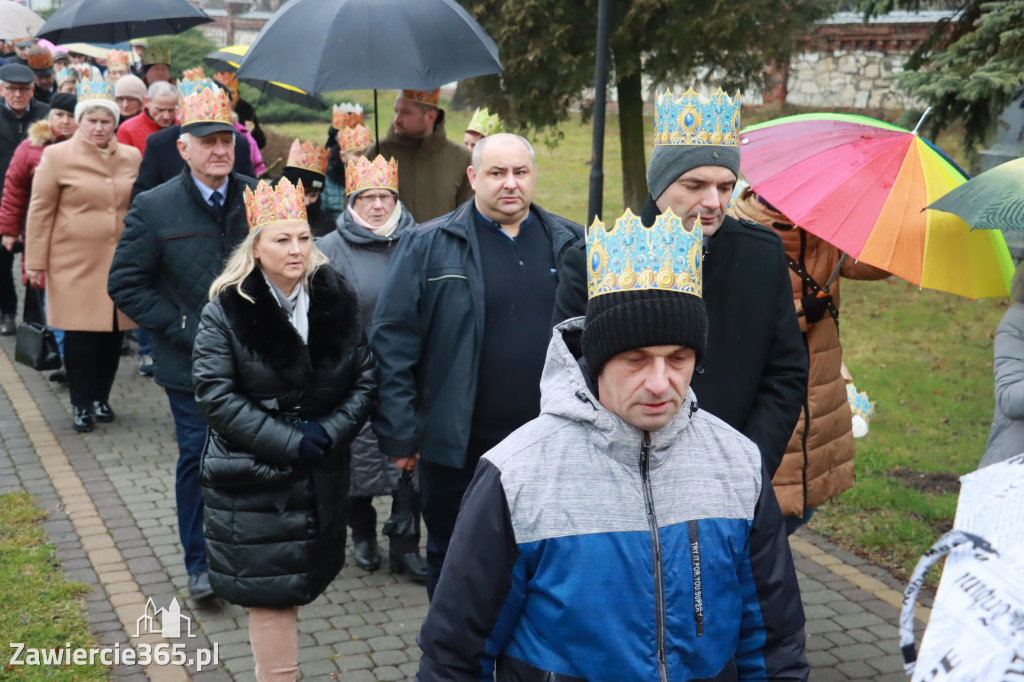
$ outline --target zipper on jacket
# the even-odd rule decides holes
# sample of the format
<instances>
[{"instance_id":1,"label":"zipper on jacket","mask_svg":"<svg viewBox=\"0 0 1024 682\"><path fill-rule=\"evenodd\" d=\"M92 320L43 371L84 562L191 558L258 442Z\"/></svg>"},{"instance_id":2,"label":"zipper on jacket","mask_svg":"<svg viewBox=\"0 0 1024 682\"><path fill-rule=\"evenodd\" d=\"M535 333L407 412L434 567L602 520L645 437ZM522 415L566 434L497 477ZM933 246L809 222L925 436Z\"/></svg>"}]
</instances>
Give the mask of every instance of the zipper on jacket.
<instances>
[{"instance_id":1,"label":"zipper on jacket","mask_svg":"<svg viewBox=\"0 0 1024 682\"><path fill-rule=\"evenodd\" d=\"M181 324L181 328L183 331L186 327L187 321L187 315L182 315Z\"/></svg>"},{"instance_id":2,"label":"zipper on jacket","mask_svg":"<svg viewBox=\"0 0 1024 682\"><path fill-rule=\"evenodd\" d=\"M699 539L699 529L697 520L691 520L687 522L688 530L693 579L694 603L694 617L698 637L702 637L704 630L704 617L702 587L702 574Z\"/></svg>"},{"instance_id":3,"label":"zipper on jacket","mask_svg":"<svg viewBox=\"0 0 1024 682\"><path fill-rule=\"evenodd\" d=\"M645 430L641 433L643 438L641 446L639 462L652 544L657 627L657 656L659 672L659 679L663 682L668 682L666 655L665 611L664 582L662 564L662 552L658 524L655 512L652 487L650 482L649 467L651 441L649 432Z\"/></svg>"}]
</instances>

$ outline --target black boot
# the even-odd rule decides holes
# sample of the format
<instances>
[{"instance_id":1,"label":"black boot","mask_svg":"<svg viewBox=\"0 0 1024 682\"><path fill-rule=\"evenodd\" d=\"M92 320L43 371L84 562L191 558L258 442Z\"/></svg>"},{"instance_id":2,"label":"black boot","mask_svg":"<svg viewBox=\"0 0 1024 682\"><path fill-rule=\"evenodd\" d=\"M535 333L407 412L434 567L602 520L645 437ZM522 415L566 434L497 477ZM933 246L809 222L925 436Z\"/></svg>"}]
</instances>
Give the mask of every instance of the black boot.
<instances>
[{"instance_id":1,"label":"black boot","mask_svg":"<svg viewBox=\"0 0 1024 682\"><path fill-rule=\"evenodd\" d=\"M75 431L82 433L91 432L94 427L94 420L92 411L89 406L73 405L73 427Z\"/></svg>"},{"instance_id":2,"label":"black boot","mask_svg":"<svg viewBox=\"0 0 1024 682\"><path fill-rule=\"evenodd\" d=\"M91 404L91 409L96 421L99 422L109 423L115 421L115 415L112 409L106 401L93 401Z\"/></svg>"},{"instance_id":3,"label":"black boot","mask_svg":"<svg viewBox=\"0 0 1024 682\"><path fill-rule=\"evenodd\" d=\"M400 574L407 573L414 582L425 583L428 570L426 561L420 555L418 551L403 554L389 553L389 559L390 569L392 573Z\"/></svg>"},{"instance_id":4,"label":"black boot","mask_svg":"<svg viewBox=\"0 0 1024 682\"><path fill-rule=\"evenodd\" d=\"M353 551L354 562L360 568L366 571L374 571L379 568L381 559L377 543L374 539L363 541L358 541L354 542Z\"/></svg>"}]
</instances>

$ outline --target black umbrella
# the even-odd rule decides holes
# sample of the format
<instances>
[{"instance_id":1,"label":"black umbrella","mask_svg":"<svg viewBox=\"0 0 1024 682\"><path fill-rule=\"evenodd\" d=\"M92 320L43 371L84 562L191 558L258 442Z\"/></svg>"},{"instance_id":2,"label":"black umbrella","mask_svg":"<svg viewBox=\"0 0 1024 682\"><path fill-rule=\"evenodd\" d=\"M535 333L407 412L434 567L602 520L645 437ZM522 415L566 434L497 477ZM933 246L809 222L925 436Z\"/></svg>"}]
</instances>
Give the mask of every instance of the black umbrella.
<instances>
[{"instance_id":1,"label":"black umbrella","mask_svg":"<svg viewBox=\"0 0 1024 682\"><path fill-rule=\"evenodd\" d=\"M310 92L365 89L406 89L431 90L449 82L481 75L501 72L497 46L475 20L454 0L289 0L268 22L249 49L238 71L238 77L286 83Z\"/></svg>"},{"instance_id":2,"label":"black umbrella","mask_svg":"<svg viewBox=\"0 0 1024 682\"><path fill-rule=\"evenodd\" d=\"M70 42L98 42L115 43L141 37L174 34L180 33L192 27L213 21L206 13L194 7L186 0L78 0L56 11L41 28L36 36L58 44Z\"/></svg>"},{"instance_id":3,"label":"black umbrella","mask_svg":"<svg viewBox=\"0 0 1024 682\"><path fill-rule=\"evenodd\" d=\"M250 79L238 79L252 86L260 91L262 95L266 95L308 108L319 110L326 110L328 105L321 95L308 93L291 85ZM248 48L246 45L234 45L219 49L206 55L202 61L221 72L236 73L238 67Z\"/></svg>"},{"instance_id":4,"label":"black umbrella","mask_svg":"<svg viewBox=\"0 0 1024 682\"><path fill-rule=\"evenodd\" d=\"M393 499L391 516L387 519L381 531L392 540L415 536L417 531L418 494L414 486L413 480L414 470L403 470L396 488L392 493Z\"/></svg>"}]
</instances>

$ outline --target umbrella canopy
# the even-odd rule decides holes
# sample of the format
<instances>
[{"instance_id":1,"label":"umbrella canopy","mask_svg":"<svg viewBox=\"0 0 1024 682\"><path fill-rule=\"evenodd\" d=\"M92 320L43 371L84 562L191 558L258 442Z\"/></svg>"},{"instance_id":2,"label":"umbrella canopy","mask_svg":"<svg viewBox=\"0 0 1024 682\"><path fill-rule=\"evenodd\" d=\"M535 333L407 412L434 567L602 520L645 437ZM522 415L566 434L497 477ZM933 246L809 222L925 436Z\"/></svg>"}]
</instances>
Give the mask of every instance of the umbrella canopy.
<instances>
[{"instance_id":1,"label":"umbrella canopy","mask_svg":"<svg viewBox=\"0 0 1024 682\"><path fill-rule=\"evenodd\" d=\"M44 24L37 35L57 43L69 42L116 43L139 37L176 34L198 25L212 21L206 13L194 7L185 0L78 0L56 11Z\"/></svg>"},{"instance_id":2,"label":"umbrella canopy","mask_svg":"<svg viewBox=\"0 0 1024 682\"><path fill-rule=\"evenodd\" d=\"M16 3L11 0L0 0L0 40L13 40L35 35L44 24L44 20L38 15L23 4Z\"/></svg>"},{"instance_id":3,"label":"umbrella canopy","mask_svg":"<svg viewBox=\"0 0 1024 682\"><path fill-rule=\"evenodd\" d=\"M289 0L270 20L256 38L237 72L239 77L286 83L310 92L362 89L408 89L431 90L449 82L481 75L501 72L497 46L472 17L454 0Z\"/></svg>"},{"instance_id":4,"label":"umbrella canopy","mask_svg":"<svg viewBox=\"0 0 1024 682\"><path fill-rule=\"evenodd\" d=\"M98 59L106 59L110 51L116 49L128 52L132 62L137 61L129 43L125 42L120 44L93 44L78 42L60 45L59 47L66 52L74 52Z\"/></svg>"},{"instance_id":5,"label":"umbrella canopy","mask_svg":"<svg viewBox=\"0 0 1024 682\"><path fill-rule=\"evenodd\" d=\"M806 114L778 119L744 129L740 135L741 171L755 191L800 226L853 257L921 286L950 292L973 298L1007 295L1014 267L1001 233L973 231L957 216L924 210L929 203L966 181L967 176L951 159L918 134L868 117L836 114Z\"/></svg>"},{"instance_id":6,"label":"umbrella canopy","mask_svg":"<svg viewBox=\"0 0 1024 682\"><path fill-rule=\"evenodd\" d=\"M1024 231L1024 157L999 165L973 178L949 192L928 206L928 208L955 214L964 220L975 229L990 229L1008 231Z\"/></svg>"},{"instance_id":7,"label":"umbrella canopy","mask_svg":"<svg viewBox=\"0 0 1024 682\"><path fill-rule=\"evenodd\" d=\"M239 80L259 89L263 94L309 108L323 111L328 106L326 102L320 95L312 94L293 86L282 83L264 81L255 79L241 78ZM222 48L206 55L202 61L221 72L235 73L249 46L245 45L235 45Z\"/></svg>"}]
</instances>

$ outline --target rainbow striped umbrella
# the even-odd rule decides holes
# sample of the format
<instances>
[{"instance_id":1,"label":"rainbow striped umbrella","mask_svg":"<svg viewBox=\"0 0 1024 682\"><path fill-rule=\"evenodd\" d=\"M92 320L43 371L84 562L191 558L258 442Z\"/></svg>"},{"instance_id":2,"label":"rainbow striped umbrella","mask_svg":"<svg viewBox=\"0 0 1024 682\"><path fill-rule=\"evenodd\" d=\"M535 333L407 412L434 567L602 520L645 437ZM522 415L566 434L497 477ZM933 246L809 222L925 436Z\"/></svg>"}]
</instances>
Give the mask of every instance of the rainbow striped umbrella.
<instances>
[{"instance_id":1,"label":"rainbow striped umbrella","mask_svg":"<svg viewBox=\"0 0 1024 682\"><path fill-rule=\"evenodd\" d=\"M801 227L834 245L851 257L887 271L920 286L955 293L972 299L1007 295L1014 267L1001 232L974 230L954 214L923 210L931 203L968 179L968 175L937 147L913 132L872 118L840 114L805 114L777 119L746 128L740 133L741 171L756 192Z\"/></svg>"}]
</instances>

